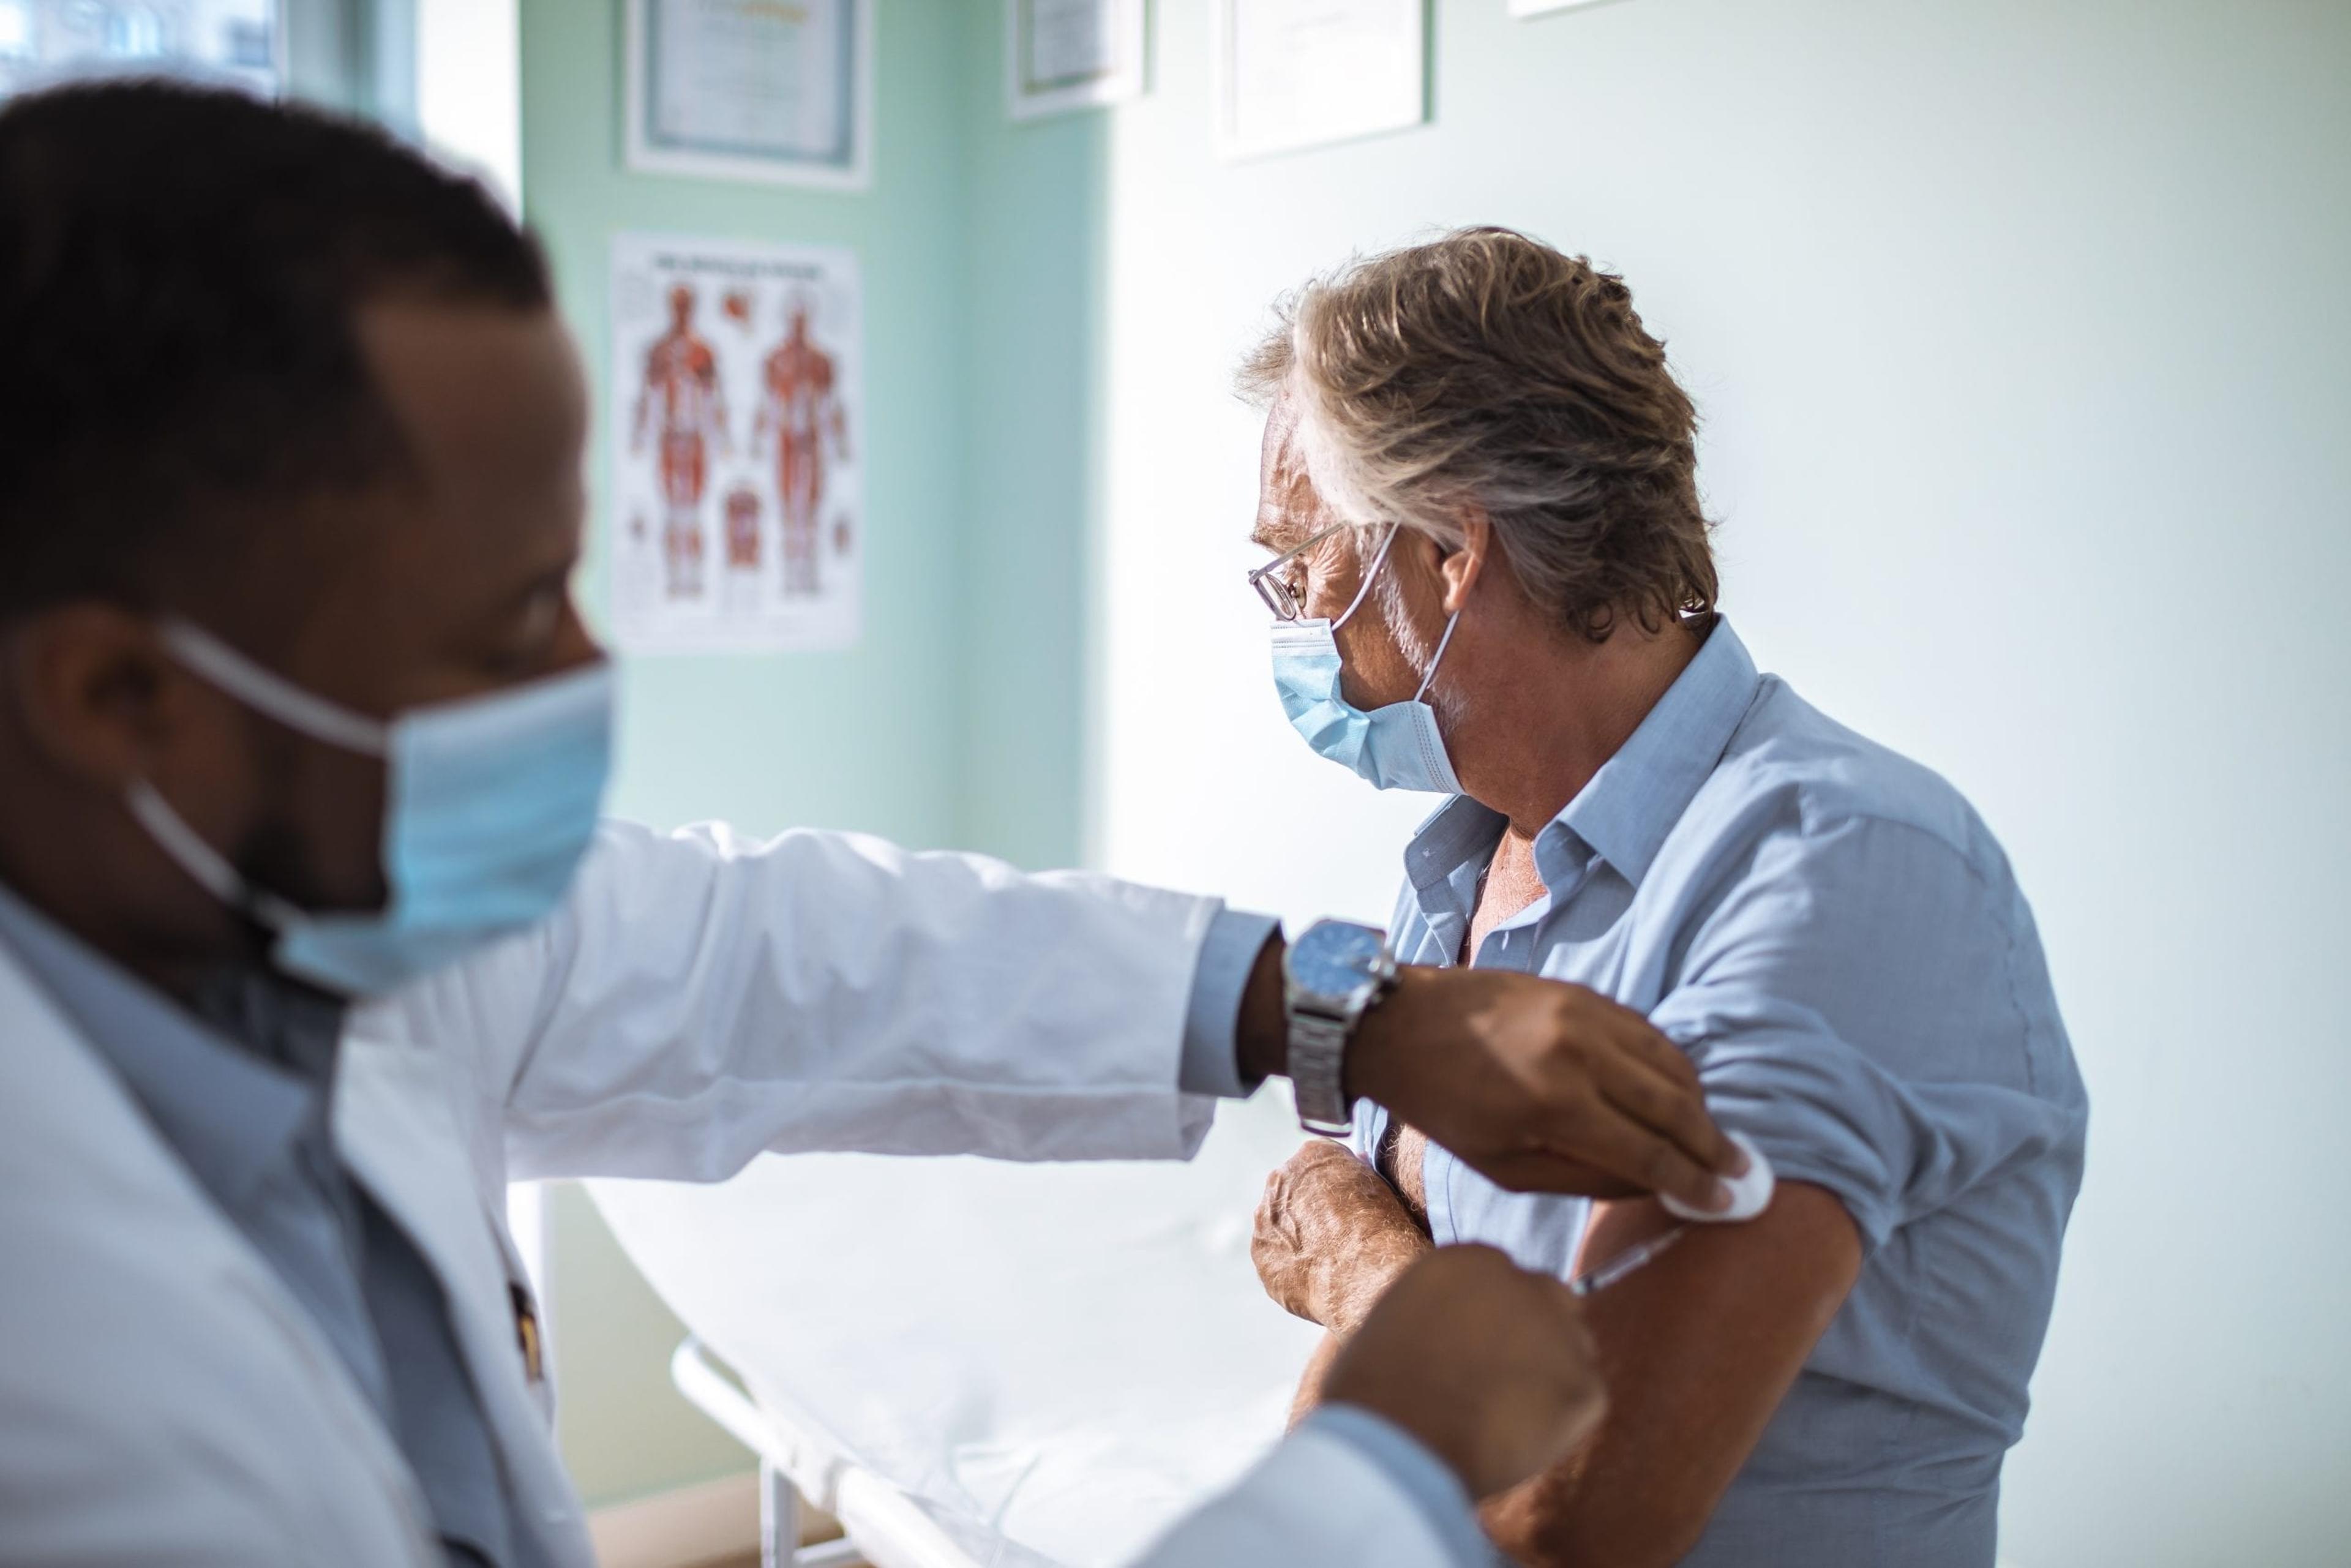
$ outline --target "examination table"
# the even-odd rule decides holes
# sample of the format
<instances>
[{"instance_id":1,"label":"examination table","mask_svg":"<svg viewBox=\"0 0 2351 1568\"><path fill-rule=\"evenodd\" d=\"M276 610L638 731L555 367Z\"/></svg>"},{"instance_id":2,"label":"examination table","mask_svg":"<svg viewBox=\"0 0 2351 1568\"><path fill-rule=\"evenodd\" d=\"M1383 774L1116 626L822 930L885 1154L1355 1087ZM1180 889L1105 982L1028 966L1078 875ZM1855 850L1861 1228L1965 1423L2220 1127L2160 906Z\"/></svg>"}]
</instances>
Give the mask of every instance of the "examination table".
<instances>
[{"instance_id":1,"label":"examination table","mask_svg":"<svg viewBox=\"0 0 2351 1568\"><path fill-rule=\"evenodd\" d=\"M1243 1105L1228 1105L1194 1163L1028 1166L977 1160L828 1155L767 1156L716 1187L604 1180L590 1187L623 1246L692 1333L672 1363L679 1389L761 1455L770 1563L854 1562L845 1548L791 1555L798 1493L841 1519L857 1552L880 1568L1111 1568L1131 1557L1178 1515L1236 1477L1280 1437L1294 1382L1321 1331L1281 1312L1264 1296L1249 1259L1249 1224L1266 1176L1301 1140L1281 1084Z\"/></svg>"}]
</instances>

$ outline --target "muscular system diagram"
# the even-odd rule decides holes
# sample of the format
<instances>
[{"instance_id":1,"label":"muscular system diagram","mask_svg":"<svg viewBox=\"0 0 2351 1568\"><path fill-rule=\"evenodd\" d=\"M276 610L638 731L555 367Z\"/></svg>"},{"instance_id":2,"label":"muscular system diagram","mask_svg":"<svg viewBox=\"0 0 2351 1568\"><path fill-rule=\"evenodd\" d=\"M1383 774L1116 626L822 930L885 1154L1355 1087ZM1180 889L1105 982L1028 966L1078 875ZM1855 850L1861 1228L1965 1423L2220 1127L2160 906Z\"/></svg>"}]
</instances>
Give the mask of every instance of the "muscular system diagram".
<instances>
[{"instance_id":1,"label":"muscular system diagram","mask_svg":"<svg viewBox=\"0 0 2351 1568\"><path fill-rule=\"evenodd\" d=\"M862 307L855 255L847 249L652 235L616 235L611 280L610 511L613 529L611 579L616 644L630 653L790 651L852 646L859 633L865 543Z\"/></svg>"},{"instance_id":2,"label":"muscular system diagram","mask_svg":"<svg viewBox=\"0 0 2351 1568\"><path fill-rule=\"evenodd\" d=\"M670 327L647 352L632 426L632 450L640 453L655 441L664 516L662 542L666 591L672 598L699 596L704 591L705 546L700 512L709 476L709 448L715 444L722 455L730 450L716 358L710 345L695 329L695 291L682 283L669 291Z\"/></svg>"},{"instance_id":3,"label":"muscular system diagram","mask_svg":"<svg viewBox=\"0 0 2351 1568\"><path fill-rule=\"evenodd\" d=\"M835 361L810 340L807 300L793 299L786 338L763 361L761 379L761 402L753 435L754 455L760 455L772 438L781 517L783 586L787 595L815 595L822 591L820 564L826 455L846 462L849 455L846 412L837 392Z\"/></svg>"}]
</instances>

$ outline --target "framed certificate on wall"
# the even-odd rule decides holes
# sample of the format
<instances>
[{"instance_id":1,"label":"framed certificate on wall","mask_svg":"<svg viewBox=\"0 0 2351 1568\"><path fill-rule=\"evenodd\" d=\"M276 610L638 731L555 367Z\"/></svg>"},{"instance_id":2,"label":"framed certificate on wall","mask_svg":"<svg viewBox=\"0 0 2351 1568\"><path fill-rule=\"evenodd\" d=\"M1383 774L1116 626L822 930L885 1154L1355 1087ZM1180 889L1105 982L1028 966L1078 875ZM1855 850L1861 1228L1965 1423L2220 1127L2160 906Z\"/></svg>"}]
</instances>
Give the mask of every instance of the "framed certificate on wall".
<instances>
[{"instance_id":1,"label":"framed certificate on wall","mask_svg":"<svg viewBox=\"0 0 2351 1568\"><path fill-rule=\"evenodd\" d=\"M1113 103L1139 96L1144 89L1145 0L1006 0L1009 113L1017 120L1081 108Z\"/></svg>"},{"instance_id":2,"label":"framed certificate on wall","mask_svg":"<svg viewBox=\"0 0 2351 1568\"><path fill-rule=\"evenodd\" d=\"M643 172L838 189L863 189L871 183L872 0L627 0L627 167Z\"/></svg>"},{"instance_id":3,"label":"framed certificate on wall","mask_svg":"<svg viewBox=\"0 0 2351 1568\"><path fill-rule=\"evenodd\" d=\"M1419 125L1426 122L1426 0L1216 0L1217 143L1221 157L1234 161L1290 152Z\"/></svg>"}]
</instances>

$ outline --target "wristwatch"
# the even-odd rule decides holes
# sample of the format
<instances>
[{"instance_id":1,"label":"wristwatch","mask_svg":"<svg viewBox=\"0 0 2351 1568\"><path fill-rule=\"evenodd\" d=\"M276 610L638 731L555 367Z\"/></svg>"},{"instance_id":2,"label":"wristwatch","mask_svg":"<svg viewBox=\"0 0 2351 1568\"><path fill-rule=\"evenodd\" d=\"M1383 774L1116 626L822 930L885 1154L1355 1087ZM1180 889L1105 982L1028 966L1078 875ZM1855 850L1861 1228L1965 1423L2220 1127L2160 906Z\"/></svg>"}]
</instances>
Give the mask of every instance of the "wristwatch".
<instances>
[{"instance_id":1,"label":"wristwatch","mask_svg":"<svg viewBox=\"0 0 2351 1568\"><path fill-rule=\"evenodd\" d=\"M1326 919L1311 925L1284 954L1289 1077L1292 1080L1300 1122L1307 1131L1328 1137L1345 1137L1353 1131L1353 1111L1343 1085L1346 1050L1364 1014L1396 985L1397 967L1382 930L1355 923Z\"/></svg>"}]
</instances>

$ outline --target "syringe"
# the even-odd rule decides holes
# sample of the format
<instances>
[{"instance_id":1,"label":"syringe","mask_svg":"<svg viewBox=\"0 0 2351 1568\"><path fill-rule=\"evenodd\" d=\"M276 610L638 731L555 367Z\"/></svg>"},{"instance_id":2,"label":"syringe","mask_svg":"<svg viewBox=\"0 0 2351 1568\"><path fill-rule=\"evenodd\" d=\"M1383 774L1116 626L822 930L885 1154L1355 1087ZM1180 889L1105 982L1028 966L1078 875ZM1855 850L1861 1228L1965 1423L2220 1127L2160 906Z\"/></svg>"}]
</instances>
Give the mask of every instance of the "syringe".
<instances>
[{"instance_id":1,"label":"syringe","mask_svg":"<svg viewBox=\"0 0 2351 1568\"><path fill-rule=\"evenodd\" d=\"M1604 1264L1569 1281L1570 1292L1579 1297L1587 1296L1613 1285L1653 1260L1681 1238L1687 1227L1677 1226L1656 1237L1625 1250Z\"/></svg>"}]
</instances>

